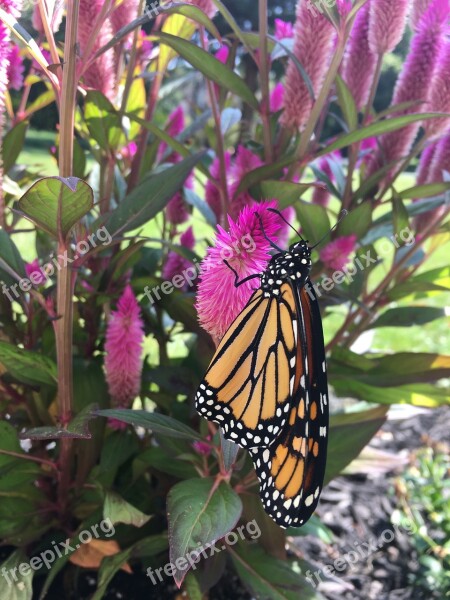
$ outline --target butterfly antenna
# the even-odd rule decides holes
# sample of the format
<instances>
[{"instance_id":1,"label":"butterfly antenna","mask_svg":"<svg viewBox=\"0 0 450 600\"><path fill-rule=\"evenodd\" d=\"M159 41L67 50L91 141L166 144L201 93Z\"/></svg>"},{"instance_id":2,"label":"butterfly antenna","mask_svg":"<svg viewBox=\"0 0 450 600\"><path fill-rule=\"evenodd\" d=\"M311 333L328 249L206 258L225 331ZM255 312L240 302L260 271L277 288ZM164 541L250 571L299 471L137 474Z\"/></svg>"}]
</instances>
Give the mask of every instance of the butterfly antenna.
<instances>
[{"instance_id":1,"label":"butterfly antenna","mask_svg":"<svg viewBox=\"0 0 450 600\"><path fill-rule=\"evenodd\" d=\"M283 250L272 241L267 235L265 231L263 221L261 215L257 212L255 210L254 214L257 218L259 221L262 233L264 237L269 243L271 247L275 248L278 252L283 252Z\"/></svg>"},{"instance_id":2,"label":"butterfly antenna","mask_svg":"<svg viewBox=\"0 0 450 600\"><path fill-rule=\"evenodd\" d=\"M278 215L300 238L303 242L304 241L301 235L287 220L279 210L271 208L267 208L268 211Z\"/></svg>"},{"instance_id":3,"label":"butterfly antenna","mask_svg":"<svg viewBox=\"0 0 450 600\"><path fill-rule=\"evenodd\" d=\"M335 225L334 225L326 235L313 246L310 249L312 250L321 244L339 225L342 220L348 215L348 211L344 209L345 210L342 210L339 216L339 218Z\"/></svg>"}]
</instances>

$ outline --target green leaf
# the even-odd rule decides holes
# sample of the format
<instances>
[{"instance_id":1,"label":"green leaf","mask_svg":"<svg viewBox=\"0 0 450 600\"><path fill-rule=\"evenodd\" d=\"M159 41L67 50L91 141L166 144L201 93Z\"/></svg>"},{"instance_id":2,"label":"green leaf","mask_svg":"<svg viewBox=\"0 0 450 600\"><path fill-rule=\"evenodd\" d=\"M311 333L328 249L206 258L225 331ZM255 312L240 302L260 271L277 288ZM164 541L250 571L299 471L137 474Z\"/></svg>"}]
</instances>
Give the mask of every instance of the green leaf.
<instances>
[{"instance_id":1,"label":"green leaf","mask_svg":"<svg viewBox=\"0 0 450 600\"><path fill-rule=\"evenodd\" d=\"M216 215L215 214L205 200L201 198L192 190L188 188L184 188L184 196L186 203L192 206L198 210L202 215L207 223L213 227L215 227L217 223Z\"/></svg>"},{"instance_id":2,"label":"green leaf","mask_svg":"<svg viewBox=\"0 0 450 600\"><path fill-rule=\"evenodd\" d=\"M256 198L260 197L262 199L270 199L274 198L278 200L279 208L285 208L293 204L300 199L305 192L312 187L312 184L299 184L290 182L274 180L267 180L261 182L259 186L254 186L251 191L253 196Z\"/></svg>"},{"instance_id":3,"label":"green leaf","mask_svg":"<svg viewBox=\"0 0 450 600\"><path fill-rule=\"evenodd\" d=\"M89 421L97 415L94 412L99 406L93 403L88 405L68 424L66 428L60 427L41 427L33 428L20 433L20 439L46 440L59 439L65 438L68 439L91 439L91 434L88 425Z\"/></svg>"},{"instance_id":4,"label":"green leaf","mask_svg":"<svg viewBox=\"0 0 450 600\"><path fill-rule=\"evenodd\" d=\"M214 478L194 479L181 482L174 486L169 493L167 509L169 524L170 562L175 565L174 578L179 587L193 563L200 559L200 546L204 548L223 537L232 530L239 520L242 510L242 504L239 497L226 482L222 481L218 484Z\"/></svg>"},{"instance_id":5,"label":"green leaf","mask_svg":"<svg viewBox=\"0 0 450 600\"><path fill-rule=\"evenodd\" d=\"M122 129L120 116L110 101L100 91L88 91L85 99L84 116L87 126L92 137L99 145L105 151L111 150L112 151L116 150L124 137Z\"/></svg>"},{"instance_id":6,"label":"green leaf","mask_svg":"<svg viewBox=\"0 0 450 600\"><path fill-rule=\"evenodd\" d=\"M268 555L258 546L247 544L239 544L228 549L237 572L241 580L253 596L260 599L281 600L306 600L323 599L322 595L315 591L301 574L301 568L295 562L276 559Z\"/></svg>"},{"instance_id":7,"label":"green leaf","mask_svg":"<svg viewBox=\"0 0 450 600\"><path fill-rule=\"evenodd\" d=\"M416 114L400 116L370 124L340 137L318 153L316 157L324 156L335 150L346 147L370 137L374 137L400 129L418 121L427 120L433 118L442 117L441 113L424 113L420 114Z\"/></svg>"},{"instance_id":8,"label":"green leaf","mask_svg":"<svg viewBox=\"0 0 450 600\"><path fill-rule=\"evenodd\" d=\"M325 525L321 522L318 516L312 515L306 523L299 528L291 527L286 529L286 535L296 537L301 537L310 535L321 540L324 543L329 545L335 543L335 537L332 531Z\"/></svg>"},{"instance_id":9,"label":"green leaf","mask_svg":"<svg viewBox=\"0 0 450 600\"><path fill-rule=\"evenodd\" d=\"M320 241L330 230L330 221L326 209L322 206L310 203L301 200L294 205L299 219L303 236L312 244Z\"/></svg>"},{"instance_id":10,"label":"green leaf","mask_svg":"<svg viewBox=\"0 0 450 600\"><path fill-rule=\"evenodd\" d=\"M370 202L364 202L357 207L349 212L345 218L340 223L338 228L340 236L345 236L356 235L357 239L361 239L370 228L372 221L372 207Z\"/></svg>"},{"instance_id":11,"label":"green leaf","mask_svg":"<svg viewBox=\"0 0 450 600\"><path fill-rule=\"evenodd\" d=\"M21 278L25 277L25 267L20 254L15 244L12 240L9 234L5 230L0 228L0 277L6 284L10 286L17 283L17 279L13 277L10 271L11 270Z\"/></svg>"},{"instance_id":12,"label":"green leaf","mask_svg":"<svg viewBox=\"0 0 450 600\"><path fill-rule=\"evenodd\" d=\"M48 385L55 386L57 378L57 369L55 363L49 358L38 353L31 351L22 349L6 342L0 341L0 362L7 371L17 380L28 385Z\"/></svg>"},{"instance_id":13,"label":"green leaf","mask_svg":"<svg viewBox=\"0 0 450 600\"><path fill-rule=\"evenodd\" d=\"M420 185L415 186L402 191L398 193L399 197L404 200L405 199L418 199L429 198L439 196L446 193L450 188L450 182L441 182L439 183L435 183Z\"/></svg>"},{"instance_id":14,"label":"green leaf","mask_svg":"<svg viewBox=\"0 0 450 600\"><path fill-rule=\"evenodd\" d=\"M386 419L388 408L383 406L359 412L350 412L331 416L327 456L327 463L325 477L326 483L341 473L344 468L357 457L362 450L369 442L384 423Z\"/></svg>"},{"instance_id":15,"label":"green leaf","mask_svg":"<svg viewBox=\"0 0 450 600\"><path fill-rule=\"evenodd\" d=\"M341 76L337 75L336 78L336 85L339 104L350 131L356 129L358 122L358 113L356 105L351 92Z\"/></svg>"},{"instance_id":16,"label":"green leaf","mask_svg":"<svg viewBox=\"0 0 450 600\"><path fill-rule=\"evenodd\" d=\"M401 307L389 309L380 316L374 323L370 325L370 329L381 327L410 327L414 325L423 325L425 324L446 316L445 310L440 308L423 306L412 306L408 307Z\"/></svg>"},{"instance_id":17,"label":"green leaf","mask_svg":"<svg viewBox=\"0 0 450 600\"><path fill-rule=\"evenodd\" d=\"M34 571L29 564L29 559L20 548L12 553L7 560L2 563L1 570L3 574L0 578L0 598L3 600L32 600L33 596L32 582Z\"/></svg>"},{"instance_id":18,"label":"green leaf","mask_svg":"<svg viewBox=\"0 0 450 600\"><path fill-rule=\"evenodd\" d=\"M16 457L0 452L0 491L3 496L5 492L10 491L18 494L27 490L28 486L32 488L36 479L41 473L41 467L36 463L26 459L27 455L21 448L17 433L13 426L5 421L0 421L0 450L7 452L13 452L24 457L22 458Z\"/></svg>"},{"instance_id":19,"label":"green leaf","mask_svg":"<svg viewBox=\"0 0 450 600\"><path fill-rule=\"evenodd\" d=\"M21 121L7 133L3 140L2 152L4 173L8 173L9 171L15 163L23 147L28 126L28 121Z\"/></svg>"},{"instance_id":20,"label":"green leaf","mask_svg":"<svg viewBox=\"0 0 450 600\"><path fill-rule=\"evenodd\" d=\"M146 524L150 520L151 516L146 515L123 499L120 495L110 491L106 492L103 510L103 515L104 519L110 519L113 525L120 523L128 525L132 525L139 528Z\"/></svg>"},{"instance_id":21,"label":"green leaf","mask_svg":"<svg viewBox=\"0 0 450 600\"><path fill-rule=\"evenodd\" d=\"M271 179L275 176L281 176L283 169L293 163L296 159L294 155L290 154L269 165L264 165L253 170L246 174L242 179L235 193L234 197L238 196L253 186L267 179Z\"/></svg>"},{"instance_id":22,"label":"green leaf","mask_svg":"<svg viewBox=\"0 0 450 600\"><path fill-rule=\"evenodd\" d=\"M132 120L128 137L129 140L133 140L138 134L140 130L140 125L132 117L143 119L145 117L146 95L145 83L143 78L137 78L133 80L129 93L125 110L126 115Z\"/></svg>"},{"instance_id":23,"label":"green leaf","mask_svg":"<svg viewBox=\"0 0 450 600\"><path fill-rule=\"evenodd\" d=\"M394 233L399 234L403 231L409 229L409 219L407 211L403 202L401 198L395 193L392 200L393 206L393 215Z\"/></svg>"},{"instance_id":24,"label":"green leaf","mask_svg":"<svg viewBox=\"0 0 450 600\"><path fill-rule=\"evenodd\" d=\"M42 229L57 239L61 237L65 240L73 226L93 208L93 189L84 181L74 177L65 178L57 177L48 177L39 180L31 187L19 201L19 206L24 215Z\"/></svg>"},{"instance_id":25,"label":"green leaf","mask_svg":"<svg viewBox=\"0 0 450 600\"><path fill-rule=\"evenodd\" d=\"M179 14L191 19L199 24L204 26L212 36L219 40L222 38L218 30L210 18L205 13L205 12L196 6L185 4L182 4L169 7L164 11L166 15Z\"/></svg>"},{"instance_id":26,"label":"green leaf","mask_svg":"<svg viewBox=\"0 0 450 600\"><path fill-rule=\"evenodd\" d=\"M153 35L163 43L168 45L195 68L201 72L206 78L224 87L241 98L257 111L259 107L258 102L253 93L244 80L214 57L193 43L184 39L165 33L156 33Z\"/></svg>"},{"instance_id":27,"label":"green leaf","mask_svg":"<svg viewBox=\"0 0 450 600\"><path fill-rule=\"evenodd\" d=\"M154 433L158 433L170 437L194 440L200 440L199 434L189 427L179 421L168 416L156 413L151 413L144 410L113 409L101 410L96 412L97 416L101 416L121 421L132 425L141 427L152 430Z\"/></svg>"},{"instance_id":28,"label":"green leaf","mask_svg":"<svg viewBox=\"0 0 450 600\"><path fill-rule=\"evenodd\" d=\"M224 467L227 473L232 469L232 467L236 460L237 455L239 451L240 447L232 441L228 440L224 437L222 429L220 428L221 449L223 458Z\"/></svg>"},{"instance_id":29,"label":"green leaf","mask_svg":"<svg viewBox=\"0 0 450 600\"><path fill-rule=\"evenodd\" d=\"M106 228L112 236L125 233L145 224L158 214L181 187L194 167L204 154L199 153L184 160L171 167L143 179L140 183L125 199L110 216L105 223Z\"/></svg>"}]
</instances>

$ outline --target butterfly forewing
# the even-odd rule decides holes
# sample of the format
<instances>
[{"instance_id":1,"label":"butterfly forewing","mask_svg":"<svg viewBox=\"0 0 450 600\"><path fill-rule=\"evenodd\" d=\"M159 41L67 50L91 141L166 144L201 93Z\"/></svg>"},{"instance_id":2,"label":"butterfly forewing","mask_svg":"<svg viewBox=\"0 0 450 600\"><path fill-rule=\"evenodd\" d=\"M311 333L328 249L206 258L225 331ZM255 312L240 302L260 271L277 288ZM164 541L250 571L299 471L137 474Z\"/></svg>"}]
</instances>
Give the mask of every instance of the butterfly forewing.
<instances>
[{"instance_id":1,"label":"butterfly forewing","mask_svg":"<svg viewBox=\"0 0 450 600\"><path fill-rule=\"evenodd\" d=\"M275 298L266 298L259 289L252 296L247 305L231 326L219 346L196 396L196 408L201 415L220 425L226 438L245 448L270 445L277 439L286 422L292 399L293 377L295 371L296 337L293 324L296 308L292 294Z\"/></svg>"}]
</instances>

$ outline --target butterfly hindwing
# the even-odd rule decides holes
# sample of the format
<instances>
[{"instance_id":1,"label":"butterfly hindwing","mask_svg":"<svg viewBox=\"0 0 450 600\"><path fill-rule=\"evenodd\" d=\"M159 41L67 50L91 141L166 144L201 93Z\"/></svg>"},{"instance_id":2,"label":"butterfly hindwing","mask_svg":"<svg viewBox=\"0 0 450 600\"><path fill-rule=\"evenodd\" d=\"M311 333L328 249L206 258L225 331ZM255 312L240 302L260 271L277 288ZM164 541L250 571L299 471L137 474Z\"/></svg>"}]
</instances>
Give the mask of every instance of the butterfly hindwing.
<instances>
[{"instance_id":1,"label":"butterfly hindwing","mask_svg":"<svg viewBox=\"0 0 450 600\"><path fill-rule=\"evenodd\" d=\"M286 284L279 298L264 296L260 289L254 293L246 306L231 326L219 346L196 396L196 408L201 415L220 425L226 438L245 448L272 445L285 425L291 404L296 347L296 333L294 326L296 307L290 285Z\"/></svg>"},{"instance_id":2,"label":"butterfly hindwing","mask_svg":"<svg viewBox=\"0 0 450 600\"><path fill-rule=\"evenodd\" d=\"M322 487L325 472L328 428L328 401L325 356L319 307L311 285L307 291L303 287L298 294L298 337L296 371L292 407L289 414L289 420L279 437L271 446L256 448L250 450L260 485L260 494L266 512L282 527L299 526L307 521L316 508Z\"/></svg>"}]
</instances>

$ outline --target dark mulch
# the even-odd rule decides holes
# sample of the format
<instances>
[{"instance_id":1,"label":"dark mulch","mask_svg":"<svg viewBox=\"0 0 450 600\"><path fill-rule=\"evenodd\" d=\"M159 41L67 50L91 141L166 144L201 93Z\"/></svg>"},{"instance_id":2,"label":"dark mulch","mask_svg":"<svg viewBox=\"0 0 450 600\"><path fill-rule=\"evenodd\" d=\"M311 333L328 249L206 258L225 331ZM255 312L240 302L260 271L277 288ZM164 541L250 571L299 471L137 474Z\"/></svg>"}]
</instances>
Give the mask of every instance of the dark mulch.
<instances>
[{"instance_id":1,"label":"dark mulch","mask_svg":"<svg viewBox=\"0 0 450 600\"><path fill-rule=\"evenodd\" d=\"M381 475L359 474L339 477L328 485L322 493L319 512L323 522L332 530L336 537L336 542L331 546L311 537L295 538L295 546L306 559L317 564L318 573L312 576L312 580L322 594L331 600L341 599L350 600L429 600L431 596L420 591L411 584L411 577L418 569L417 557L408 532L403 529L393 527L390 516L397 505L394 483L396 472L392 470ZM427 444L438 442L448 442L450 427L450 409L447 407L416 416L405 421L387 421L371 444L372 448L389 452L400 459L399 464L407 462L413 451ZM325 580L321 567L325 564L332 565L336 559L343 557L351 551L357 551L349 555L349 561L337 564L341 572L335 571L327 580L319 584L319 578Z\"/></svg>"}]
</instances>

